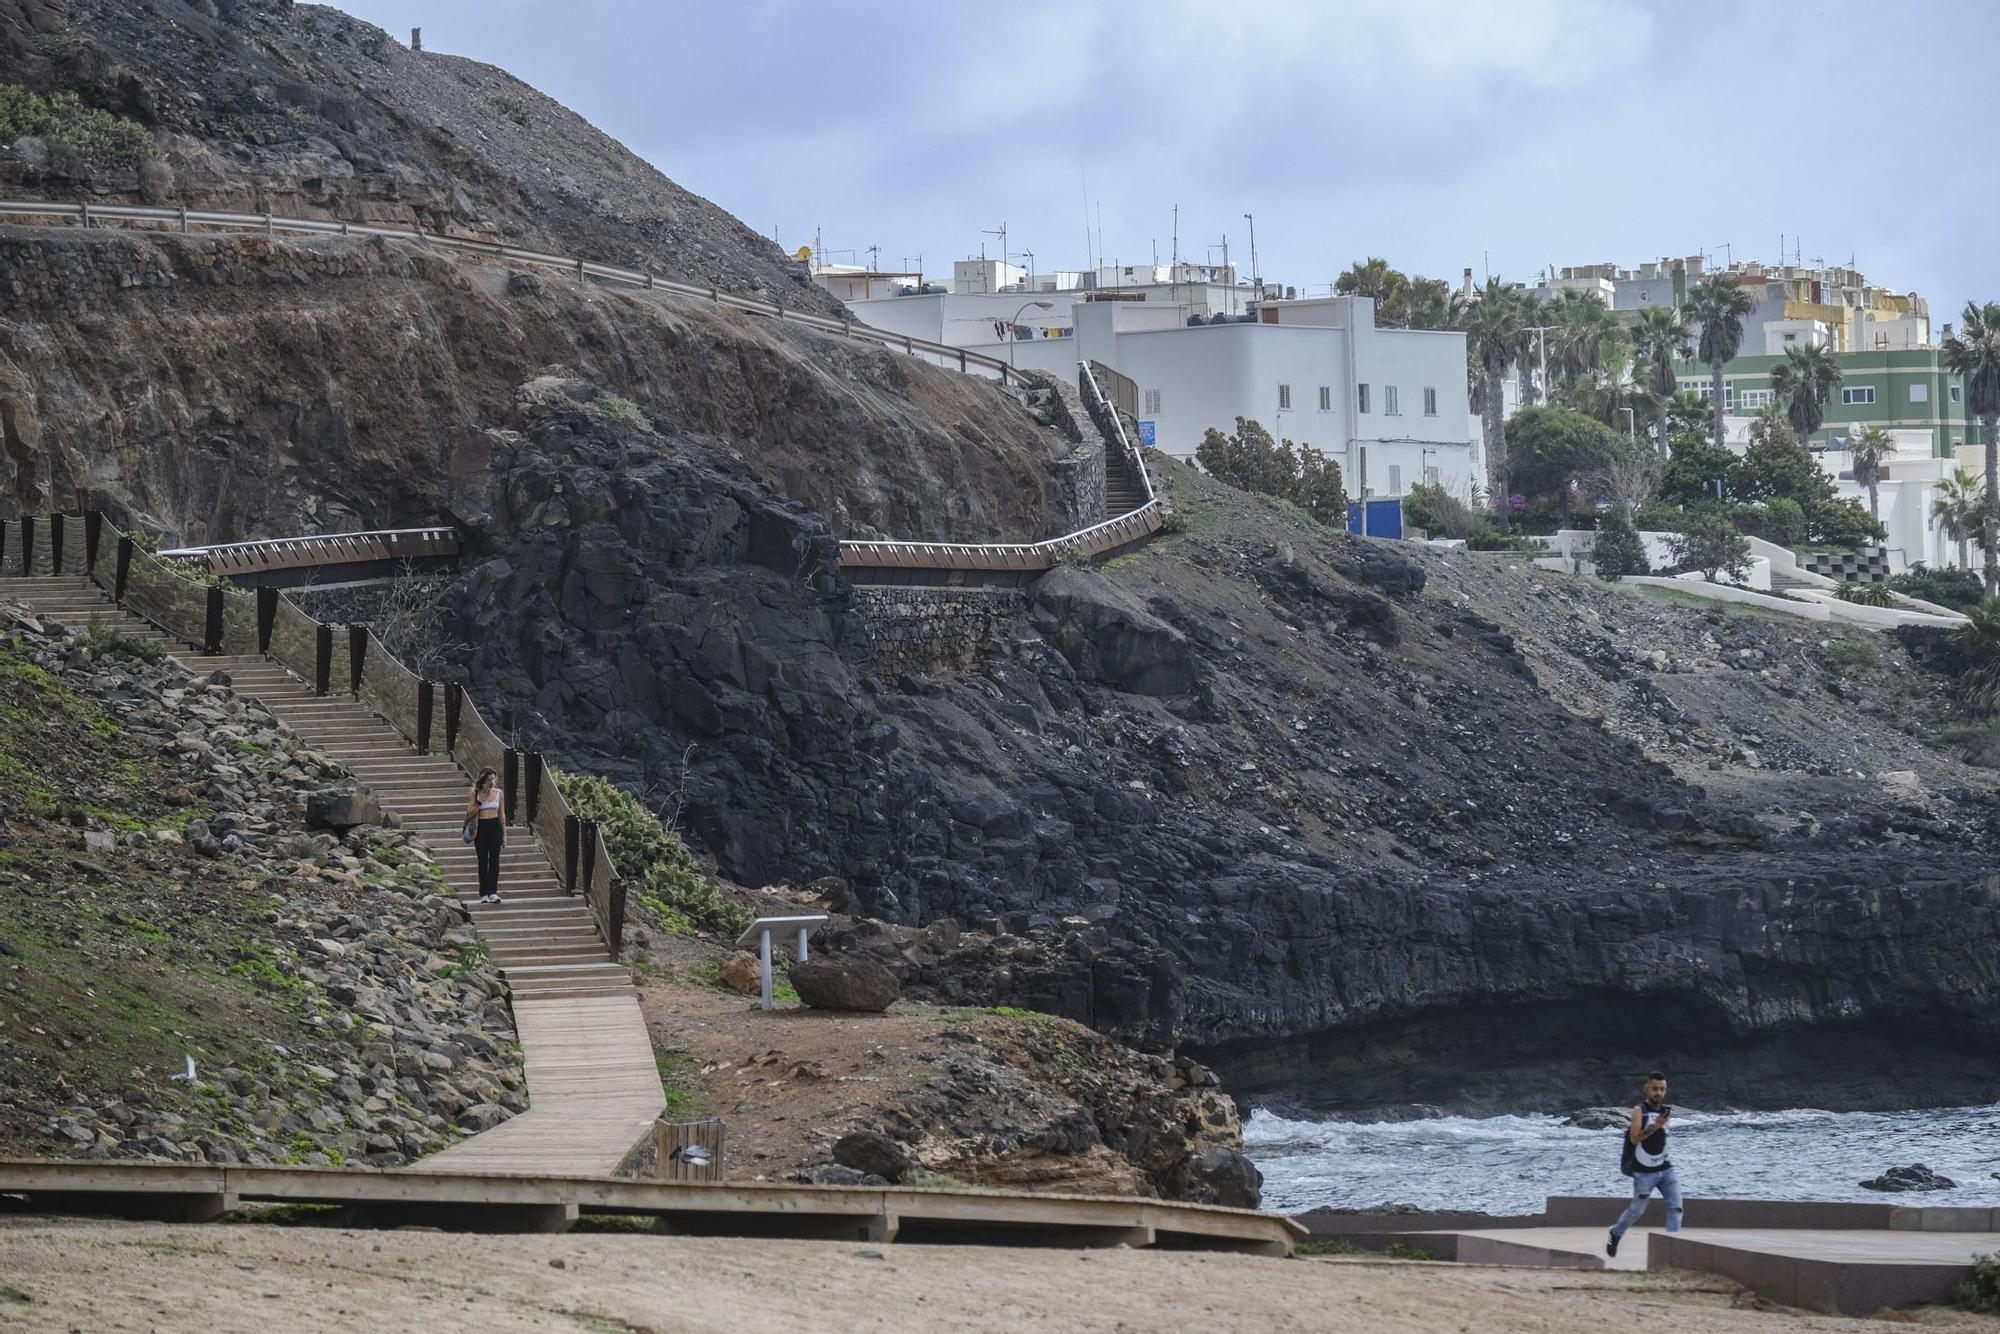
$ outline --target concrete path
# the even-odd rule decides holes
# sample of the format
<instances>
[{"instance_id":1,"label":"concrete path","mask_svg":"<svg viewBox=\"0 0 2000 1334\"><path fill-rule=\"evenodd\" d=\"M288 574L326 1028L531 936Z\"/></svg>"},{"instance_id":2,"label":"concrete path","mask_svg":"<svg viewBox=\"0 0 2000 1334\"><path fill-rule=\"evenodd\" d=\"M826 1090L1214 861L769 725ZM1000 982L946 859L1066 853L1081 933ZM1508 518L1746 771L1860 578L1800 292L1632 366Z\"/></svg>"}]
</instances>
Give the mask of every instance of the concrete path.
<instances>
[{"instance_id":1,"label":"concrete path","mask_svg":"<svg viewBox=\"0 0 2000 1334\"><path fill-rule=\"evenodd\" d=\"M193 674L225 670L237 691L260 699L310 745L345 767L432 849L446 879L456 889L508 984L525 1061L530 1110L423 1162L423 1170L609 1175L665 1106L664 1094L629 972L612 960L583 899L563 892L550 859L526 825L510 828L502 865L502 904L479 905L475 853L458 838L470 782L448 756L418 754L392 725L343 692L319 696L282 665L261 657L208 657L190 652L150 625L113 605L95 585L81 577L35 577L0 581L0 596L22 600L38 614L79 627L94 618L109 628L169 650Z\"/></svg>"}]
</instances>

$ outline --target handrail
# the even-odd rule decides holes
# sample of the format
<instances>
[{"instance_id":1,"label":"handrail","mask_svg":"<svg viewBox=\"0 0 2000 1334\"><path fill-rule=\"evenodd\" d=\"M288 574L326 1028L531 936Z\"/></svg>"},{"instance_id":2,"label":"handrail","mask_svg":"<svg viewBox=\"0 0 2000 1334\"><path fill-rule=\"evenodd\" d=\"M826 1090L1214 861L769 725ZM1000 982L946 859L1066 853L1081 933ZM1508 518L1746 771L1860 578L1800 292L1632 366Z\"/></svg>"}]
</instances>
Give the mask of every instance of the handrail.
<instances>
[{"instance_id":1,"label":"handrail","mask_svg":"<svg viewBox=\"0 0 2000 1334\"><path fill-rule=\"evenodd\" d=\"M1010 571L1036 571L1050 568L1067 552L1091 556L1120 547L1158 531L1164 521L1164 507L1154 489L1142 455L1132 447L1114 410L1102 394L1086 362L1080 362L1079 386L1086 390L1086 407L1107 442L1107 449L1116 447L1139 476L1146 500L1137 509L1074 532L1034 543L958 543L905 541L881 539L840 542L840 560L843 568L879 568ZM1099 414L1108 414L1112 422L1108 430Z\"/></svg>"},{"instance_id":2,"label":"handrail","mask_svg":"<svg viewBox=\"0 0 2000 1334\"><path fill-rule=\"evenodd\" d=\"M236 542L184 547L160 551L160 555L179 558L189 558L252 548L283 547L298 544L366 540L390 540L407 537L457 540L457 530L447 526L426 527L307 535L290 537L255 539Z\"/></svg>"},{"instance_id":3,"label":"handrail","mask_svg":"<svg viewBox=\"0 0 2000 1334\"><path fill-rule=\"evenodd\" d=\"M582 259L469 238L435 235L410 229L294 217L126 205L76 203L42 200L0 200L0 217L75 217L85 228L100 222L160 222L176 224L183 233L194 226L274 234L280 231L339 237L373 237L414 242L422 245L513 262L559 269L575 276L671 294L704 298L716 304L874 343L912 356L918 352L956 362L961 373L976 365L997 374L1003 384L1021 380L1024 373L1002 359L955 346L882 330L854 321L789 310L782 304L668 278L647 271L623 269Z\"/></svg>"},{"instance_id":4,"label":"handrail","mask_svg":"<svg viewBox=\"0 0 2000 1334\"><path fill-rule=\"evenodd\" d=\"M489 765L506 776L509 823L540 824L532 811L517 812L521 753L507 747L460 690L447 686L443 720L432 717L436 688L390 654L372 630L362 624L339 627L318 621L272 588L253 592L188 577L162 557L180 553L147 553L97 511L86 514L0 520L0 594L6 589L5 561L12 555L25 577L42 570L79 573L104 589L113 599L182 641L208 652L268 657L292 670L318 695L347 694L382 717L421 752L448 753L457 765ZM593 826L586 872L574 876L562 846L546 848L565 887L582 894L614 957L621 951L625 893L600 830ZM553 799L562 813L569 811L552 781L530 790L541 803ZM447 528L409 531L457 536Z\"/></svg>"}]
</instances>

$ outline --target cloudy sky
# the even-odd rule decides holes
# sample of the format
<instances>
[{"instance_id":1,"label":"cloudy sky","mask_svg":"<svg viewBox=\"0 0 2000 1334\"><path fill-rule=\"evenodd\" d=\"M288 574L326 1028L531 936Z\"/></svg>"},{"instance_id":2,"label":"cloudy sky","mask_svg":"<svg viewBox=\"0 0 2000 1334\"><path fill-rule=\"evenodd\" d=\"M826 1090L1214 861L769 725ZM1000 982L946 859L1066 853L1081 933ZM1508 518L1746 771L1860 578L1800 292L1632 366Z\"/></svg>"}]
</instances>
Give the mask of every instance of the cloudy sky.
<instances>
[{"instance_id":1,"label":"cloudy sky","mask_svg":"<svg viewBox=\"0 0 2000 1334\"><path fill-rule=\"evenodd\" d=\"M1252 0L1024 0L992 5L886 0L337 0L339 6L402 37L421 24L427 47L498 63L585 115L677 179L793 249L821 231L830 259L878 245L883 269L920 255L933 276L984 245L1032 251L1037 269L1084 267L1101 223L1104 262L1168 258L1178 204L1181 253L1200 260L1226 237L1247 275L1250 212L1264 275L1321 292L1351 260L1373 254L1425 275L1530 278L1548 266L1693 254L1771 260L1797 243L1805 260L1854 261L1872 281L1925 294L1940 324L1971 298L2000 300L2000 154L1993 146L1989 61L2000 47L2000 4L1990 0Z\"/></svg>"}]
</instances>

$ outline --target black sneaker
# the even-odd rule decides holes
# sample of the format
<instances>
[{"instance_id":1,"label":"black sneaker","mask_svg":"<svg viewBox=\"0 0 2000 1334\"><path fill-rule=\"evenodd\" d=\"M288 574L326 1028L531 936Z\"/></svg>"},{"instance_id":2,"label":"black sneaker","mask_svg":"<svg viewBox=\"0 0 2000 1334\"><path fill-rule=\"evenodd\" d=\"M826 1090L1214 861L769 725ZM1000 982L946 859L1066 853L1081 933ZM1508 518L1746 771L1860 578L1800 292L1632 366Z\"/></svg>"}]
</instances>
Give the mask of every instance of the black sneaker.
<instances>
[{"instance_id":1,"label":"black sneaker","mask_svg":"<svg viewBox=\"0 0 2000 1334\"><path fill-rule=\"evenodd\" d=\"M1616 1257L1620 1242L1620 1237L1614 1233L1610 1233L1605 1248L1606 1257Z\"/></svg>"}]
</instances>

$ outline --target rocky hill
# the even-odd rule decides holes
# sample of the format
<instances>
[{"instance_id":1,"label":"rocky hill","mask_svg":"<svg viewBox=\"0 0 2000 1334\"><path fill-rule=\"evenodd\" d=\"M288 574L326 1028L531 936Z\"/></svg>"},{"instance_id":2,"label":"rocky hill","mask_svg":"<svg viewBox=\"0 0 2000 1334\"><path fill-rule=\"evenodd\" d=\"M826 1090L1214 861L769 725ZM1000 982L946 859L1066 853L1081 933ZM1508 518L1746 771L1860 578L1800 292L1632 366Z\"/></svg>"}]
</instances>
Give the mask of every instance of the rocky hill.
<instances>
[{"instance_id":1,"label":"rocky hill","mask_svg":"<svg viewBox=\"0 0 2000 1334\"><path fill-rule=\"evenodd\" d=\"M0 601L0 1140L0 1153L179 1160L403 1164L526 1107L521 1061L502 987L434 864L401 833L370 825L340 834L307 831L304 798L343 775L230 685L143 657L143 646L82 627L45 623Z\"/></svg>"},{"instance_id":2,"label":"rocky hill","mask_svg":"<svg viewBox=\"0 0 2000 1334\"><path fill-rule=\"evenodd\" d=\"M80 487L124 518L191 540L450 519L468 531L471 555L445 602L483 708L511 704L525 742L679 804L688 837L742 884L817 881L853 915L968 927L949 950L891 944L907 981L946 1000L1054 1009L1147 1045L1192 1047L1235 1090L1333 1108L1574 1106L1624 1091L1634 1070L1670 1061L1693 1102L1878 1106L2000 1097L1989 1050L2000 1031L2000 897L1992 873L1994 778L1931 748L1942 695L1900 644L1687 607L1475 555L1447 557L1351 538L1167 464L1180 530L1099 570L1064 568L978 608L857 592L838 573L835 536L1027 537L1064 529L1089 508L1071 474L1078 443L988 385L769 321L442 259L412 245L0 232L0 481L13 504L42 509ZM322 11L155 0L151 18L106 1L0 0L17 77L168 127L167 159L217 173L218 189L264 189L267 147L328 111L373 57L333 40L354 28ZM435 131L429 83L387 85L347 116L382 137L345 158L368 183L410 173L473 202L436 205L455 220L490 212L612 239L645 233L606 206L563 203L502 154ZM903 613L956 634L950 653L880 655L883 621ZM302 93L235 77L251 59L286 64ZM255 146L202 157L173 135ZM457 68L389 50L395 70Z\"/></svg>"},{"instance_id":3,"label":"rocky hill","mask_svg":"<svg viewBox=\"0 0 2000 1334\"><path fill-rule=\"evenodd\" d=\"M40 93L76 92L87 105L136 121L157 139L157 153L145 165L98 165L35 145L0 145L0 195L42 194L341 219L496 239L762 295L800 309L828 312L838 308L777 246L714 205L690 193L569 110L499 69L447 54L417 51L332 7L268 0L0 0L0 80Z\"/></svg>"}]
</instances>

